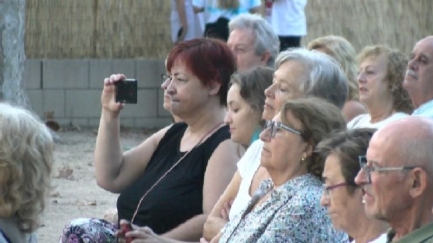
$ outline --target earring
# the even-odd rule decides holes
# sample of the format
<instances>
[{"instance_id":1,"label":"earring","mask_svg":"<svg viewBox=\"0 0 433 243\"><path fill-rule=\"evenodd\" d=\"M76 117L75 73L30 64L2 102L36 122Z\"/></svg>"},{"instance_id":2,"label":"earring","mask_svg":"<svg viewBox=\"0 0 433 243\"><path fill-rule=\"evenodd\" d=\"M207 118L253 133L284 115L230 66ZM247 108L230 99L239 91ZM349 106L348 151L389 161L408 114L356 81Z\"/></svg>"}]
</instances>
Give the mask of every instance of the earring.
<instances>
[{"instance_id":1,"label":"earring","mask_svg":"<svg viewBox=\"0 0 433 243\"><path fill-rule=\"evenodd\" d=\"M303 164L305 164L305 158L302 158L300 162L301 166Z\"/></svg>"}]
</instances>

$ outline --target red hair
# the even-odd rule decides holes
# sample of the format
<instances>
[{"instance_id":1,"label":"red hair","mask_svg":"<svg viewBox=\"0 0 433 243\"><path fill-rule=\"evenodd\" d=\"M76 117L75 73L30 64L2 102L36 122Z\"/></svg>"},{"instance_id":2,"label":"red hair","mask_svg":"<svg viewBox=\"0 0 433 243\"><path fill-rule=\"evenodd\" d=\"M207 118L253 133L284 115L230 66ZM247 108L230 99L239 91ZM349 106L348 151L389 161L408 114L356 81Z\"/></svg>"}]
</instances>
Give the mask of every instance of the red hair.
<instances>
[{"instance_id":1,"label":"red hair","mask_svg":"<svg viewBox=\"0 0 433 243\"><path fill-rule=\"evenodd\" d=\"M203 85L208 86L212 85L215 82L219 83L221 86L218 92L220 99L220 104L226 106L227 93L231 75L236 71L236 62L235 57L225 42L216 39L208 38L198 38L182 42L174 46L168 55L166 68L169 72L176 61L180 60L187 68L190 71L201 81Z\"/></svg>"}]
</instances>

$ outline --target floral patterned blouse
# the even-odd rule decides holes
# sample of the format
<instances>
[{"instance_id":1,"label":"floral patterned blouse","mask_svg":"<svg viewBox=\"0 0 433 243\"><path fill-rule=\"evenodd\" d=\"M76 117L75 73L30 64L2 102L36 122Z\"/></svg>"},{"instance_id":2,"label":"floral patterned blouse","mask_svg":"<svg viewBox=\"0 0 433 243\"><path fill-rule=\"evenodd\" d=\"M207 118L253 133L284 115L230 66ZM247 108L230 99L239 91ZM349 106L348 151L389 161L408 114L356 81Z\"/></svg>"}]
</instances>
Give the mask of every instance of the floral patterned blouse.
<instances>
[{"instance_id":1,"label":"floral patterned blouse","mask_svg":"<svg viewBox=\"0 0 433 243\"><path fill-rule=\"evenodd\" d=\"M336 243L349 242L348 236L344 232L338 231L334 228L328 216L326 211L320 204L320 200L322 193L321 181L310 173L290 180L278 188L272 191L270 197L255 208L250 212L244 213L253 206L256 195L264 195L274 187L271 179L264 180L250 202L248 207L227 224L224 229L219 243L246 243L260 242L273 243L281 242L300 243Z\"/></svg>"}]
</instances>

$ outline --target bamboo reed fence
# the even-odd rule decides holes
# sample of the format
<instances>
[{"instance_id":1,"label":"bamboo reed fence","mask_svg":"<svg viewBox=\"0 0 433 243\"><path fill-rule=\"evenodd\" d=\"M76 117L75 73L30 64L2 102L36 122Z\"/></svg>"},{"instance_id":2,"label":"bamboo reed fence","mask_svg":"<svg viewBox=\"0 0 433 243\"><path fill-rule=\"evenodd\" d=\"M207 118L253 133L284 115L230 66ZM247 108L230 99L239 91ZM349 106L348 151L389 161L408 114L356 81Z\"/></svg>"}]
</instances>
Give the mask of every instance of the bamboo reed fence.
<instances>
[{"instance_id":1,"label":"bamboo reed fence","mask_svg":"<svg viewBox=\"0 0 433 243\"><path fill-rule=\"evenodd\" d=\"M50 58L55 59L78 58L164 58L172 46L170 39L170 0L165 0L27 0L26 13L26 58ZM408 53L416 41L428 35L433 35L433 0L309 0L306 10L308 25L308 34L303 40L304 45L311 40L320 36L332 34L346 37L358 51L366 45L384 43Z\"/></svg>"}]
</instances>

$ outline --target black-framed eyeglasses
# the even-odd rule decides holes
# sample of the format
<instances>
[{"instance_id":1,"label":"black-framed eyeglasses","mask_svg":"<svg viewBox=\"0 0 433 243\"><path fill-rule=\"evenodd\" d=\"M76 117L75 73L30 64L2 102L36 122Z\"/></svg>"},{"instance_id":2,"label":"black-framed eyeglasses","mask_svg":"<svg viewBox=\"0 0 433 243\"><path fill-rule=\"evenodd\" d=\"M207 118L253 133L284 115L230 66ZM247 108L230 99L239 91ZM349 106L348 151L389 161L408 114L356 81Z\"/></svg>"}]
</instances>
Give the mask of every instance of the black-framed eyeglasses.
<instances>
[{"instance_id":1,"label":"black-framed eyeglasses","mask_svg":"<svg viewBox=\"0 0 433 243\"><path fill-rule=\"evenodd\" d=\"M280 122L272 121L266 121L265 125L263 130L265 131L269 129L270 129L271 133L271 138L274 138L276 133L279 129L283 129L292 133L302 136L302 132L299 131L295 129L285 125Z\"/></svg>"},{"instance_id":2,"label":"black-framed eyeglasses","mask_svg":"<svg viewBox=\"0 0 433 243\"><path fill-rule=\"evenodd\" d=\"M327 198L329 198L330 194L330 190L331 191L334 189L345 186L349 186L350 185L346 182L342 182L342 183L335 184L330 186L326 186L325 184L322 185L323 189L324 196Z\"/></svg>"},{"instance_id":3,"label":"black-framed eyeglasses","mask_svg":"<svg viewBox=\"0 0 433 243\"><path fill-rule=\"evenodd\" d=\"M161 74L161 82L163 83L167 81L168 79L171 80L172 78L172 76L165 73L163 74Z\"/></svg>"},{"instance_id":4,"label":"black-framed eyeglasses","mask_svg":"<svg viewBox=\"0 0 433 243\"><path fill-rule=\"evenodd\" d=\"M394 171L398 171L411 170L417 167L418 166L411 166L391 167L376 167L371 165L367 165L368 163L368 161L365 155L363 156L359 156L359 162L361 169L361 170L365 172L367 176L367 182L370 183L371 183L371 173L374 172L381 172Z\"/></svg>"}]
</instances>

